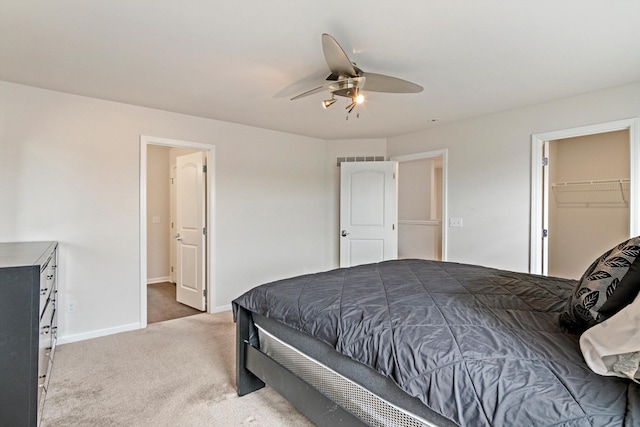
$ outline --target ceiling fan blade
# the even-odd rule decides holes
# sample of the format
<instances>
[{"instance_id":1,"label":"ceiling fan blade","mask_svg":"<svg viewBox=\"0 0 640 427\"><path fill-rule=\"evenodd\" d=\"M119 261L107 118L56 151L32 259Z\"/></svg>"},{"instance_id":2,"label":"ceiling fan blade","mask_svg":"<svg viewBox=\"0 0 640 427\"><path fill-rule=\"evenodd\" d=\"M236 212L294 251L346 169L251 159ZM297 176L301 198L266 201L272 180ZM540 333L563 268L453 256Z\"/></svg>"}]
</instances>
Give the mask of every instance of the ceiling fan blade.
<instances>
[{"instance_id":1,"label":"ceiling fan blade","mask_svg":"<svg viewBox=\"0 0 640 427\"><path fill-rule=\"evenodd\" d=\"M273 96L275 98L286 98L288 99L314 87L317 87L326 83L326 70L323 66L322 69L306 76L284 87Z\"/></svg>"},{"instance_id":2,"label":"ceiling fan blade","mask_svg":"<svg viewBox=\"0 0 640 427\"><path fill-rule=\"evenodd\" d=\"M373 73L364 72L362 76L366 78L366 85L365 90L375 92L400 93L418 93L423 91L423 87L414 83L401 79L385 75Z\"/></svg>"},{"instance_id":3,"label":"ceiling fan blade","mask_svg":"<svg viewBox=\"0 0 640 427\"><path fill-rule=\"evenodd\" d=\"M295 100L314 94L325 90L327 88L323 85L307 91L300 94L290 99L291 100Z\"/></svg>"},{"instance_id":4,"label":"ceiling fan blade","mask_svg":"<svg viewBox=\"0 0 640 427\"><path fill-rule=\"evenodd\" d=\"M341 77L357 77L358 74L354 66L338 43L331 35L324 33L322 36L322 46L326 62L332 74L329 78L333 80L336 80Z\"/></svg>"}]
</instances>

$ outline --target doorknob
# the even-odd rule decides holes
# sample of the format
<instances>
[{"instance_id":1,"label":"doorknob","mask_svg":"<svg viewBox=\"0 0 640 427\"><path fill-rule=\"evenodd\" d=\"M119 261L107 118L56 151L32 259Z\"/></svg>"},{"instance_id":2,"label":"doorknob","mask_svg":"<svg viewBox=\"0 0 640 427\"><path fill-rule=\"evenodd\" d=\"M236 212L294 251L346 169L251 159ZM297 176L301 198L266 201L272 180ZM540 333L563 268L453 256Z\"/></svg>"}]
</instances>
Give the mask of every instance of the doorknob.
<instances>
[{"instance_id":1,"label":"doorknob","mask_svg":"<svg viewBox=\"0 0 640 427\"><path fill-rule=\"evenodd\" d=\"M350 233L345 230L342 230L341 232L341 236L344 237L345 237L350 234Z\"/></svg>"},{"instance_id":2,"label":"doorknob","mask_svg":"<svg viewBox=\"0 0 640 427\"><path fill-rule=\"evenodd\" d=\"M176 240L181 241L182 239L179 233L177 233L174 237Z\"/></svg>"}]
</instances>

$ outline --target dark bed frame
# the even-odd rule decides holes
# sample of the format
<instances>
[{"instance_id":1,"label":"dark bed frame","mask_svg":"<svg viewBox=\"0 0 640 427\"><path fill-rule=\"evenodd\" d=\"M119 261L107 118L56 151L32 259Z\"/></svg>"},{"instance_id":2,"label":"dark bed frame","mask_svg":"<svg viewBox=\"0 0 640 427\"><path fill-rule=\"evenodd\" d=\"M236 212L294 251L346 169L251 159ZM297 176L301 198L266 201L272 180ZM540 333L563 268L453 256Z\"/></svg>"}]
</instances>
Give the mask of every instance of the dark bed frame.
<instances>
[{"instance_id":1,"label":"dark bed frame","mask_svg":"<svg viewBox=\"0 0 640 427\"><path fill-rule=\"evenodd\" d=\"M363 426L368 425L349 411L331 400L283 366L262 352L259 348L258 338L253 324L251 312L237 305L236 318L236 383L238 396L243 396L264 387L266 383L286 399L298 410L318 426Z\"/></svg>"}]
</instances>

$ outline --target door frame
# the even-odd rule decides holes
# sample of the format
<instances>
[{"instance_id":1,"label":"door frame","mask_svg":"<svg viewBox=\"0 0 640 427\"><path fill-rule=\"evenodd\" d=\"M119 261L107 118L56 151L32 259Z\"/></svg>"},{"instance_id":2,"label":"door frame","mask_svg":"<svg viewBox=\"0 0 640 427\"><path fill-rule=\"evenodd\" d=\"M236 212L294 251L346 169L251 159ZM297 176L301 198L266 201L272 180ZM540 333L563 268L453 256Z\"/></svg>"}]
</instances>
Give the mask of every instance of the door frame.
<instances>
[{"instance_id":1,"label":"door frame","mask_svg":"<svg viewBox=\"0 0 640 427\"><path fill-rule=\"evenodd\" d=\"M543 148L546 142L554 140L625 130L629 130L630 176L630 200L629 204L630 214L630 238L640 234L640 187L637 183L640 178L640 117L626 119L572 128L536 134L531 135L531 210L530 233L530 260L529 273L534 274L547 274L543 269L544 248L542 233L543 227L547 213L543 200L546 189L544 182L543 157Z\"/></svg>"},{"instance_id":2,"label":"door frame","mask_svg":"<svg viewBox=\"0 0 640 427\"><path fill-rule=\"evenodd\" d=\"M441 229L441 247L442 261L447 261L448 257L448 227L446 227L448 215L448 180L447 176L448 164L448 149L440 149L431 151L399 156L391 157L390 160L400 163L405 162L426 159L430 159L438 157L442 157L442 209L441 216L442 220Z\"/></svg>"},{"instance_id":3,"label":"door frame","mask_svg":"<svg viewBox=\"0 0 640 427\"><path fill-rule=\"evenodd\" d=\"M210 144L142 135L140 135L140 239L139 243L140 249L140 276L139 280L140 292L140 327L144 329L147 325L147 177L147 149L149 145L156 145L169 147L186 148L204 151L207 167L206 181L207 191L207 206L206 210L207 236L205 244L207 253L207 260L205 283L207 312L212 314L214 305L213 294L215 275L210 273L215 270L215 224L212 220L215 207L215 146Z\"/></svg>"}]
</instances>

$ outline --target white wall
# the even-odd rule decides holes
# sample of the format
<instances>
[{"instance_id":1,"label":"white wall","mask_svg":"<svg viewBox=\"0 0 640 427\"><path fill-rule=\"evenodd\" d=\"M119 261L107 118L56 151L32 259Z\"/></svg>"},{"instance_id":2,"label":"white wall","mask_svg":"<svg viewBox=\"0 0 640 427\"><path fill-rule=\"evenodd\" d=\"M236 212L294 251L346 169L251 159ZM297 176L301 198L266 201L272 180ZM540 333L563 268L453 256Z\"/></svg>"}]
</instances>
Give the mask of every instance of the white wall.
<instances>
[{"instance_id":1,"label":"white wall","mask_svg":"<svg viewBox=\"0 0 640 427\"><path fill-rule=\"evenodd\" d=\"M170 273L170 166L169 147L149 145L147 151L147 280L151 283L169 280ZM153 217L159 218L159 223L154 223Z\"/></svg>"},{"instance_id":2,"label":"white wall","mask_svg":"<svg viewBox=\"0 0 640 427\"><path fill-rule=\"evenodd\" d=\"M446 125L441 125L424 131L387 139L387 153L390 157L444 148L448 148L448 216L463 218L464 228L448 228L448 260L478 264L520 271L529 271L529 250L531 135L534 134L640 116L640 83L635 84L494 114ZM448 226L445 218L443 224Z\"/></svg>"},{"instance_id":3,"label":"white wall","mask_svg":"<svg viewBox=\"0 0 640 427\"><path fill-rule=\"evenodd\" d=\"M0 241L58 240L60 244L60 337L70 340L139 327L140 314L139 193L140 134L212 144L216 147L215 181L216 209L214 216L215 250L217 259L212 299L214 308L227 306L231 300L250 288L269 280L324 269L333 264L328 257L326 223L326 142L321 140L222 122L0 82L0 192L2 199L0 210ZM68 300L76 301L77 312L67 314L65 308Z\"/></svg>"},{"instance_id":4,"label":"white wall","mask_svg":"<svg viewBox=\"0 0 640 427\"><path fill-rule=\"evenodd\" d=\"M430 158L424 159L402 162L398 166L398 220L414 220L427 221L433 219L431 216L432 208L431 210L432 189L433 161Z\"/></svg>"}]
</instances>

